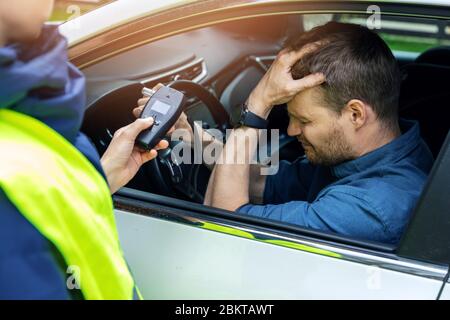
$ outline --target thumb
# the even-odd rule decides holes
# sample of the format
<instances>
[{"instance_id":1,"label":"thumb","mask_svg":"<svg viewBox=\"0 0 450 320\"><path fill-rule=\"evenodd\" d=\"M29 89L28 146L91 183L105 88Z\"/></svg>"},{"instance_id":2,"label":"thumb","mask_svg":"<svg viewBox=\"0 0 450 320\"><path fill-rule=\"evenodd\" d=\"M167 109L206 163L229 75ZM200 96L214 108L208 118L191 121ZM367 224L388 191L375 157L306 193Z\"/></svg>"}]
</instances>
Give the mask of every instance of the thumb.
<instances>
[{"instance_id":1,"label":"thumb","mask_svg":"<svg viewBox=\"0 0 450 320\"><path fill-rule=\"evenodd\" d=\"M134 141L140 133L144 130L148 129L153 125L154 121L154 119L150 117L143 119L138 119L134 122L124 128L123 135L129 139Z\"/></svg>"}]
</instances>

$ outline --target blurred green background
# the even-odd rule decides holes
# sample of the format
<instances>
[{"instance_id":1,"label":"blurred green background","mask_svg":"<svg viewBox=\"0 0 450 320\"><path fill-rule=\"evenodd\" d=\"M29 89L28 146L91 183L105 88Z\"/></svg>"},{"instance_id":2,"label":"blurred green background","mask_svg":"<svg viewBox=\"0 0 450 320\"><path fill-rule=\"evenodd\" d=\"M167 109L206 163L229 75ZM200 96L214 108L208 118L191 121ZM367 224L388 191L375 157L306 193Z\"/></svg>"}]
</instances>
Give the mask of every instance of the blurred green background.
<instances>
[{"instance_id":1,"label":"blurred green background","mask_svg":"<svg viewBox=\"0 0 450 320\"><path fill-rule=\"evenodd\" d=\"M380 33L380 35L383 39L389 46L392 50L397 51L412 52L421 53L431 48L444 45L449 47L450 41L445 39L440 39L437 37L423 37L411 36L397 35L385 33Z\"/></svg>"}]
</instances>

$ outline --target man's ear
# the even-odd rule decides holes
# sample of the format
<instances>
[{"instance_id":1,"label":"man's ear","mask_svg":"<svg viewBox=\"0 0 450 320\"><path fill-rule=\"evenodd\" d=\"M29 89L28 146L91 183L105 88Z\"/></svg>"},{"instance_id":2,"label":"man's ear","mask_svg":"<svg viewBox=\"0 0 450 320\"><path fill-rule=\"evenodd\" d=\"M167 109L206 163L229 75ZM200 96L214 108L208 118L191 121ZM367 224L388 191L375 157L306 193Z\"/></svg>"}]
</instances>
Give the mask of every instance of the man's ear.
<instances>
[{"instance_id":1,"label":"man's ear","mask_svg":"<svg viewBox=\"0 0 450 320\"><path fill-rule=\"evenodd\" d=\"M356 99L351 99L346 105L343 110L343 113L354 126L355 129L358 129L364 125L368 119L368 109L367 111L368 106L363 101Z\"/></svg>"}]
</instances>

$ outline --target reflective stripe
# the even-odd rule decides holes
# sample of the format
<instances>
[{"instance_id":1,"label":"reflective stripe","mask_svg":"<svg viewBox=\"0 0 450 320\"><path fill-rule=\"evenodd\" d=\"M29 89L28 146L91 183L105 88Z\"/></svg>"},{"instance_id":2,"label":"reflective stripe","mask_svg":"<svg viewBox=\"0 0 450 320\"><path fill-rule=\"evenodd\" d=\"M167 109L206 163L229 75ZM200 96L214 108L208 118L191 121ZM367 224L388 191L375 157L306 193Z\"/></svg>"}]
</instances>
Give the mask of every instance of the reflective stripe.
<instances>
[{"instance_id":1,"label":"reflective stripe","mask_svg":"<svg viewBox=\"0 0 450 320\"><path fill-rule=\"evenodd\" d=\"M104 179L87 159L72 145L56 132L38 120L14 111L2 109L0 113L0 149L2 154L0 160L0 186L13 204L39 231L44 236L56 246L64 258L67 264L78 278L81 291L86 299L133 299L134 282L125 261L120 246L113 211L113 207L109 189Z\"/></svg>"},{"instance_id":2,"label":"reflective stripe","mask_svg":"<svg viewBox=\"0 0 450 320\"><path fill-rule=\"evenodd\" d=\"M205 229L236 236L240 237L259 241L280 246L299 250L312 253L323 255L336 258L341 258L342 256L340 254L330 251L310 246L303 244L299 244L294 242L276 239L260 239L254 236L252 233L244 231L231 227L221 225L209 222L201 222L201 228Z\"/></svg>"}]
</instances>

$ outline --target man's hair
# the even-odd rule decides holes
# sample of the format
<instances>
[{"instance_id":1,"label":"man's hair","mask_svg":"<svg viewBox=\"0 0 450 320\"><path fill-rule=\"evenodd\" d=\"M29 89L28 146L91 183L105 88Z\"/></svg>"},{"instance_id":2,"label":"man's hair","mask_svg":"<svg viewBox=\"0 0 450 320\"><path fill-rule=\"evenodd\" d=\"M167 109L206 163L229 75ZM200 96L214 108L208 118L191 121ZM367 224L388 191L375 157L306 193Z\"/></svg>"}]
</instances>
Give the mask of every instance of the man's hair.
<instances>
[{"instance_id":1,"label":"man's hair","mask_svg":"<svg viewBox=\"0 0 450 320\"><path fill-rule=\"evenodd\" d=\"M305 56L294 65L291 70L294 79L299 79L311 73L322 72L325 76L326 82L321 85L324 101L331 109L340 114L344 106L352 99L358 99L370 105L379 119L389 128L393 128L398 119L398 107L401 77L400 71L395 58L386 43L374 32L365 27L358 25L334 22L330 22L322 26L316 27L287 42L286 48L297 51L309 43L319 42L318 49Z\"/></svg>"}]
</instances>

